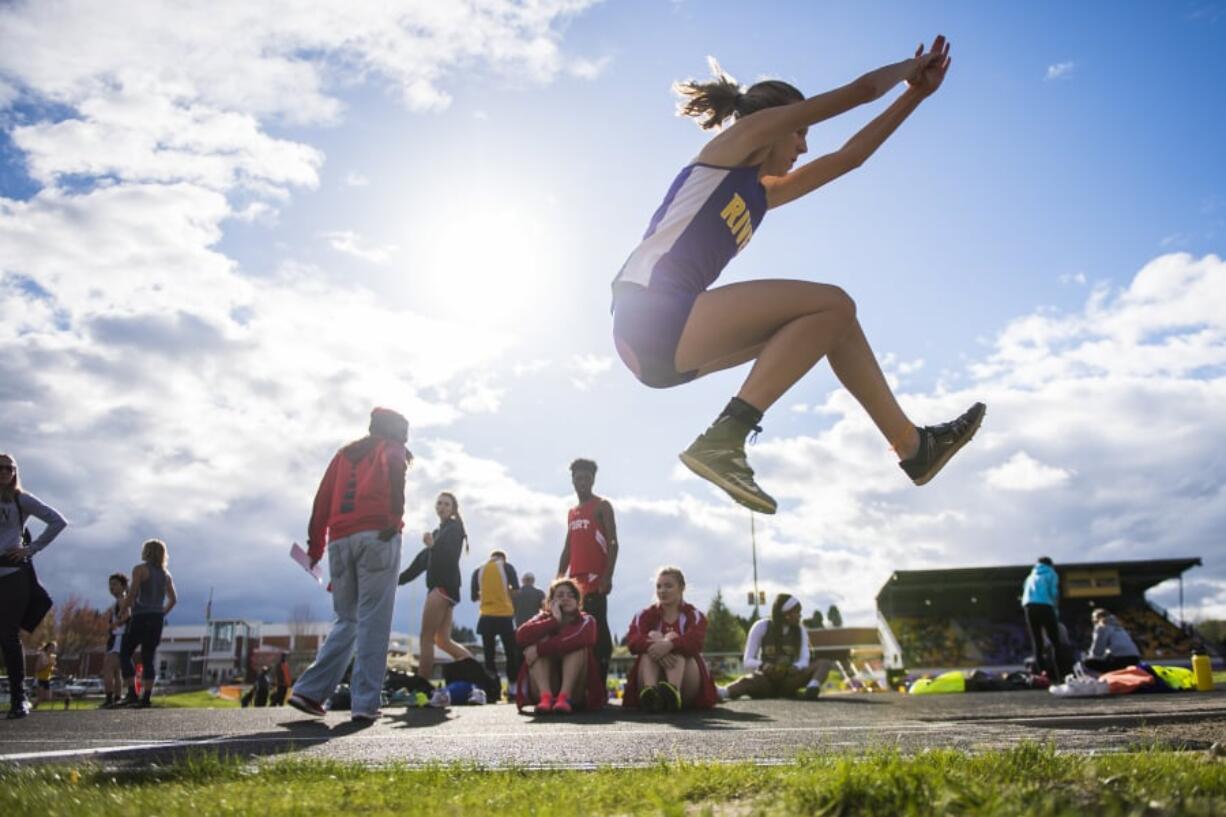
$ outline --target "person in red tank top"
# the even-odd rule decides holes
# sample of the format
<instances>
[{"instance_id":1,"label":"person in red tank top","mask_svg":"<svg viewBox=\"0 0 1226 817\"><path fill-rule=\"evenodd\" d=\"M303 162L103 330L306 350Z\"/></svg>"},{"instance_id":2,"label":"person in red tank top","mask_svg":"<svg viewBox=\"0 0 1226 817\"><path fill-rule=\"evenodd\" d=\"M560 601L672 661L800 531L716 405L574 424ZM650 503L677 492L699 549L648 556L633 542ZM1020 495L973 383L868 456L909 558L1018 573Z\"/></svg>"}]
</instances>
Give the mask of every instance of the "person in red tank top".
<instances>
[{"instance_id":1,"label":"person in red tank top","mask_svg":"<svg viewBox=\"0 0 1226 817\"><path fill-rule=\"evenodd\" d=\"M612 579L618 555L618 546L613 508L607 500L593 494L593 488L597 467L593 460L577 459L571 464L572 481L579 503L569 511L567 535L559 562L557 578L570 577L580 588L583 595L583 611L595 618L598 626L598 640L596 654L603 680L607 681L609 663L612 651L612 640L607 617L607 598L612 588Z\"/></svg>"}]
</instances>

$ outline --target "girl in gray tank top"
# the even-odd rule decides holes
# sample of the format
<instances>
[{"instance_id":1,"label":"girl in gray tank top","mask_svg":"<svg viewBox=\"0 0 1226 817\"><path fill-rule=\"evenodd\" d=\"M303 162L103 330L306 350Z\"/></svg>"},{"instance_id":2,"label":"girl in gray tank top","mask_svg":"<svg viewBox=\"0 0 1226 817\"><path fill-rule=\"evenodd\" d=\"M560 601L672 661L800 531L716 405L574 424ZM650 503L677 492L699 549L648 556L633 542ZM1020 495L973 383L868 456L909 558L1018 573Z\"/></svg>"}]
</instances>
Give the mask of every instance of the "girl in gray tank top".
<instances>
[{"instance_id":1,"label":"girl in gray tank top","mask_svg":"<svg viewBox=\"0 0 1226 817\"><path fill-rule=\"evenodd\" d=\"M161 615L164 610L166 591L167 572L160 564L145 562L146 573L140 585L137 596L132 607L132 615L138 615L151 613Z\"/></svg>"}]
</instances>

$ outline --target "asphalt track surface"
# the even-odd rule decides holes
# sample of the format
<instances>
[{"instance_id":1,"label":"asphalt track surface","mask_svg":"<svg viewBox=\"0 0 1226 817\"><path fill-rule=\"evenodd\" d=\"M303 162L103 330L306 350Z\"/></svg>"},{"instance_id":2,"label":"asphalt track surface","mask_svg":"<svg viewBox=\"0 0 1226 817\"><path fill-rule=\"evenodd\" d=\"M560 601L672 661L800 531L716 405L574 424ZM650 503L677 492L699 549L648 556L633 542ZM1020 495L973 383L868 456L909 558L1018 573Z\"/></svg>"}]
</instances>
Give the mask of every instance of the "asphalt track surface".
<instances>
[{"instance_id":1,"label":"asphalt track surface","mask_svg":"<svg viewBox=\"0 0 1226 817\"><path fill-rule=\"evenodd\" d=\"M994 749L1030 742L1051 742L1063 751L1120 751L1139 745L1142 727L1226 720L1226 691L1064 700L1043 692L976 693L914 698L893 693L828 695L817 701L737 701L704 713L652 717L610 706L600 713L536 717L507 704L441 710L390 708L375 725L360 727L339 712L317 720L288 708L223 710L185 709L45 711L19 721L0 721L0 763L30 764L91 761L119 768L165 762L202 750L254 759L292 756L374 764L473 763L486 766L581 768L642 765L665 759L783 763L805 750L854 752L890 746L909 753L927 748Z\"/></svg>"}]
</instances>

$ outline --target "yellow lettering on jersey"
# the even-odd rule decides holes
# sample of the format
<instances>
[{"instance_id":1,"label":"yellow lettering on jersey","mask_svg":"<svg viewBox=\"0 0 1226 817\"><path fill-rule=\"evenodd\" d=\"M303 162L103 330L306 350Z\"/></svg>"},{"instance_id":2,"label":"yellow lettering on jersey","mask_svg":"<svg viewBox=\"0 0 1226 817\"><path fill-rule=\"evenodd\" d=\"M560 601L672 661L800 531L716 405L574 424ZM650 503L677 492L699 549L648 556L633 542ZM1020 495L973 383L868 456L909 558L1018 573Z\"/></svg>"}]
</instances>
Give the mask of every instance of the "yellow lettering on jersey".
<instances>
[{"instance_id":1,"label":"yellow lettering on jersey","mask_svg":"<svg viewBox=\"0 0 1226 817\"><path fill-rule=\"evenodd\" d=\"M739 194L734 194L719 216L726 221L731 228L735 219L746 210L746 204L743 199Z\"/></svg>"},{"instance_id":2,"label":"yellow lettering on jersey","mask_svg":"<svg viewBox=\"0 0 1226 817\"><path fill-rule=\"evenodd\" d=\"M735 192L732 198L721 212L720 216L726 223L733 234L739 250L748 242L752 235L751 215L743 198Z\"/></svg>"}]
</instances>

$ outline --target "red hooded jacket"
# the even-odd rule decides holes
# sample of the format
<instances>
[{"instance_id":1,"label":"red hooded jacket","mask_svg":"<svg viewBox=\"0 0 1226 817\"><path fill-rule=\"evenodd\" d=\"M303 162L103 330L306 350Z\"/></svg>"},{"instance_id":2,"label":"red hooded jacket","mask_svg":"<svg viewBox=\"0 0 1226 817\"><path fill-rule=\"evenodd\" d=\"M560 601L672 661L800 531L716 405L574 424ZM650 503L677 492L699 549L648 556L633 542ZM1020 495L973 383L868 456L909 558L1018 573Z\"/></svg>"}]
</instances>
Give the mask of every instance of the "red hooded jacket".
<instances>
[{"instance_id":1,"label":"red hooded jacket","mask_svg":"<svg viewBox=\"0 0 1226 817\"><path fill-rule=\"evenodd\" d=\"M308 555L315 560L321 559L327 542L364 531L380 531L390 528L403 529L404 489L408 458L407 450L402 443L375 436L367 436L344 447L334 456L321 482L315 498L308 531Z\"/></svg>"},{"instance_id":2,"label":"red hooded jacket","mask_svg":"<svg viewBox=\"0 0 1226 817\"><path fill-rule=\"evenodd\" d=\"M718 700L715 686L701 653L707 628L707 618L702 612L687 602L682 602L675 626L679 635L674 641L673 653L695 659L700 672L700 684L699 691L691 707L697 709L712 708ZM662 609L658 604L654 604L639 612L632 620L627 637L627 647L637 658L627 678L623 702L626 707L638 707L640 665L650 644L648 633L662 629Z\"/></svg>"},{"instance_id":3,"label":"red hooded jacket","mask_svg":"<svg viewBox=\"0 0 1226 817\"><path fill-rule=\"evenodd\" d=\"M549 611L543 611L522 624L516 631L516 640L521 652L529 646L535 646L540 657L558 656L585 649L587 658L586 687L573 702L575 709L591 711L602 708L607 700L607 692L602 686L602 676L593 649L597 642L597 621L589 614L580 612L577 620L561 625ZM528 663L523 661L518 675L516 703L519 709L533 703L530 699Z\"/></svg>"}]
</instances>

